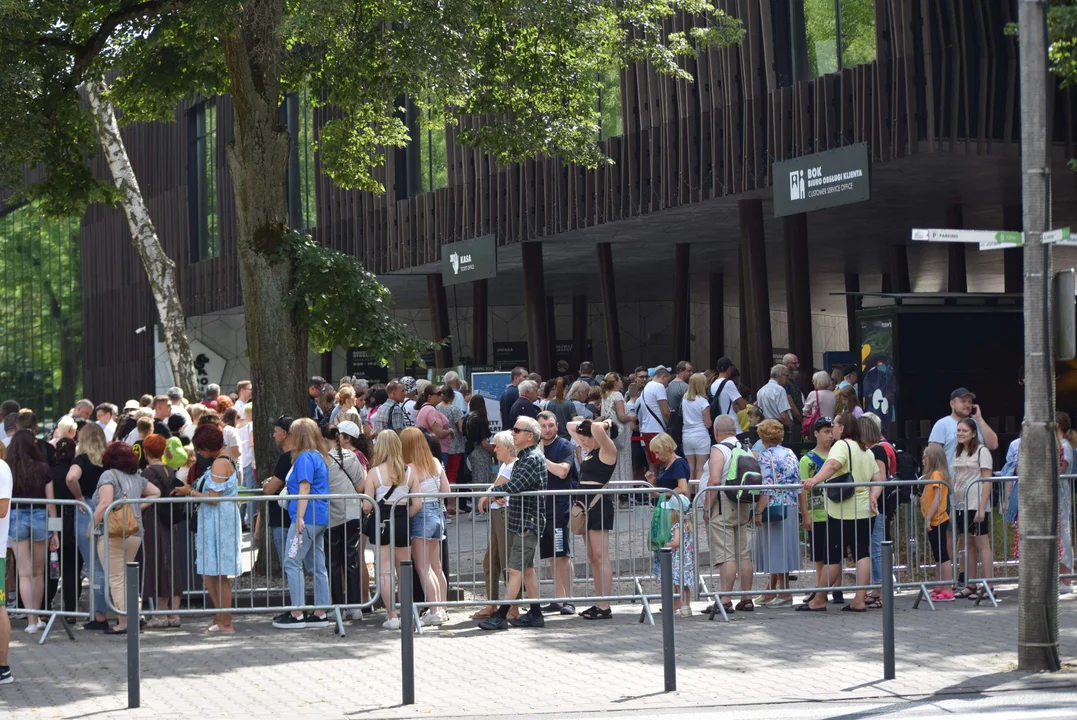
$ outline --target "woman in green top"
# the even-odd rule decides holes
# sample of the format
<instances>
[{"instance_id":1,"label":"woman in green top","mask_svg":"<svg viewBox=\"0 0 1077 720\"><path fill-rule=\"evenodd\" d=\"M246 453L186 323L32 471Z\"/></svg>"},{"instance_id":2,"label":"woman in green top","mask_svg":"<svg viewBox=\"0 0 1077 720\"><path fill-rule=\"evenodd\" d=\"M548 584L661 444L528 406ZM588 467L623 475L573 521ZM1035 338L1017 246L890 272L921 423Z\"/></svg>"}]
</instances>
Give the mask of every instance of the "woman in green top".
<instances>
[{"instance_id":1,"label":"woman in green top","mask_svg":"<svg viewBox=\"0 0 1077 720\"><path fill-rule=\"evenodd\" d=\"M840 573L841 562L847 551L852 551L856 564L858 586L870 585L871 561L870 557L871 519L877 513L877 499L882 486L857 488L846 500L835 502L828 497L826 501L828 546L827 572L833 573L836 566ZM872 454L861 442L858 420L850 413L844 413L835 418L835 431L841 425L841 439L834 442L826 461L814 477L804 481L804 489L808 490L833 478L841 478L838 482L882 482L884 478ZM843 607L843 611L866 612L866 590L860 588L850 604ZM817 595L808 604L809 610L820 611L826 608L825 600Z\"/></svg>"}]
</instances>

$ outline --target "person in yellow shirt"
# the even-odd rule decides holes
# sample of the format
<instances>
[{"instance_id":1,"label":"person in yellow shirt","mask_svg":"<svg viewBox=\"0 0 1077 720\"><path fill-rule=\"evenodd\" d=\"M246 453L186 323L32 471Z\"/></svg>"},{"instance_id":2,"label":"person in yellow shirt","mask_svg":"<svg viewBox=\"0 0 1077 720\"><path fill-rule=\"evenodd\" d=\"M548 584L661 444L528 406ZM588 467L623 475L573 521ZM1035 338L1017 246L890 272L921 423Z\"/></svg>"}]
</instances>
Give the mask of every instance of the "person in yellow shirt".
<instances>
[{"instance_id":1,"label":"person in yellow shirt","mask_svg":"<svg viewBox=\"0 0 1077 720\"><path fill-rule=\"evenodd\" d=\"M921 491L921 510L927 530L927 536L937 565L938 579L942 581L952 581L952 564L950 554L948 499L948 486L941 483L950 481L947 458L942 446L937 444L929 444L924 451L923 460L923 479L942 481L938 484L925 485ZM955 595L952 588L941 586L931 591L930 597L933 602L954 602Z\"/></svg>"},{"instance_id":2,"label":"person in yellow shirt","mask_svg":"<svg viewBox=\"0 0 1077 720\"><path fill-rule=\"evenodd\" d=\"M867 486L871 482L883 482L885 478L872 454L861 441L859 423L851 413L843 413L834 420L836 437L838 435L837 426L841 426L840 439L835 441L825 463L813 477L803 481L803 489L807 492L817 485L829 481L842 484L865 483L864 487L849 488L827 487L827 530L829 536L839 538L838 542L829 545L836 550L829 552L827 573L832 573L835 565L840 566L847 552L852 552L856 565L857 586L868 586L871 582L871 559L870 555L872 518L878 514L877 501L883 486ZM850 603L841 609L846 612L866 612L866 589L859 589ZM811 611L822 611L826 609L825 598L817 593L808 604Z\"/></svg>"}]
</instances>

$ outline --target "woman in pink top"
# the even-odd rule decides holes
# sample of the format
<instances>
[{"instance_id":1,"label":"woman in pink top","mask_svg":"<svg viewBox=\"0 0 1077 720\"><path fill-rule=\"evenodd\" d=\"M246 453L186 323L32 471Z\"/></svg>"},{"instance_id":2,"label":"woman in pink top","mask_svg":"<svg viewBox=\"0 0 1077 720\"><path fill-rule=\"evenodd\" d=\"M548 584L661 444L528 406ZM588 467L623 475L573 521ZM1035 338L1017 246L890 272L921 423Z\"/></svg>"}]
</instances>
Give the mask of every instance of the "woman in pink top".
<instances>
[{"instance_id":1,"label":"woman in pink top","mask_svg":"<svg viewBox=\"0 0 1077 720\"><path fill-rule=\"evenodd\" d=\"M438 438L442 453L441 462L445 463L453 432L445 415L438 409L437 405L441 397L441 393L438 386L431 384L423 389L416 403L417 410L416 425L420 429L428 431ZM455 503L449 499L446 503L446 512L450 515L455 515Z\"/></svg>"}]
</instances>

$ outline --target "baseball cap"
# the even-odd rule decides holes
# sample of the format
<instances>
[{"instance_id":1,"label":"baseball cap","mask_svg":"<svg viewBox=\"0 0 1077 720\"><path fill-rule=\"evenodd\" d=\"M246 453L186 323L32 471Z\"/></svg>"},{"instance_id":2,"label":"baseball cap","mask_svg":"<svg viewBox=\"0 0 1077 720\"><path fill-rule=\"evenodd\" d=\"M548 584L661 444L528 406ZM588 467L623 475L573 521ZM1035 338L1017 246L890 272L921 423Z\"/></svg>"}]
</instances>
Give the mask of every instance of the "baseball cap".
<instances>
[{"instance_id":1,"label":"baseball cap","mask_svg":"<svg viewBox=\"0 0 1077 720\"><path fill-rule=\"evenodd\" d=\"M290 427L294 420L291 416L282 415L272 422L273 427L278 427L286 432L290 432Z\"/></svg>"},{"instance_id":2,"label":"baseball cap","mask_svg":"<svg viewBox=\"0 0 1077 720\"><path fill-rule=\"evenodd\" d=\"M816 420L813 426L813 430L817 431L826 427L833 427L833 419L830 417L821 417Z\"/></svg>"},{"instance_id":3,"label":"baseball cap","mask_svg":"<svg viewBox=\"0 0 1077 720\"><path fill-rule=\"evenodd\" d=\"M731 359L727 357L722 357L717 361L716 368L719 372L724 372L730 368L734 365Z\"/></svg>"},{"instance_id":4,"label":"baseball cap","mask_svg":"<svg viewBox=\"0 0 1077 720\"><path fill-rule=\"evenodd\" d=\"M129 399L124 405L123 411L138 410L141 406L139 401L133 399Z\"/></svg>"},{"instance_id":5,"label":"baseball cap","mask_svg":"<svg viewBox=\"0 0 1077 720\"><path fill-rule=\"evenodd\" d=\"M950 400L958 399L965 396L970 396L974 400L976 399L976 395L965 387L961 387L956 389L952 392L950 396Z\"/></svg>"},{"instance_id":6,"label":"baseball cap","mask_svg":"<svg viewBox=\"0 0 1077 720\"><path fill-rule=\"evenodd\" d=\"M167 440L165 449L162 460L166 466L175 469L183 467L188 462L188 456L183 447L182 440L178 437L173 436Z\"/></svg>"},{"instance_id":7,"label":"baseball cap","mask_svg":"<svg viewBox=\"0 0 1077 720\"><path fill-rule=\"evenodd\" d=\"M668 510L676 510L680 512L686 512L690 507L690 502L687 497L678 493L673 493L669 498L662 502L662 507Z\"/></svg>"},{"instance_id":8,"label":"baseball cap","mask_svg":"<svg viewBox=\"0 0 1077 720\"><path fill-rule=\"evenodd\" d=\"M413 376L405 376L400 378L399 382L403 385L405 394L411 394L416 392L417 382ZM357 435L353 436L357 438Z\"/></svg>"},{"instance_id":9,"label":"baseball cap","mask_svg":"<svg viewBox=\"0 0 1077 720\"><path fill-rule=\"evenodd\" d=\"M360 428L353 421L346 420L338 423L337 428L339 432L347 435L353 438L358 438L362 434Z\"/></svg>"}]
</instances>

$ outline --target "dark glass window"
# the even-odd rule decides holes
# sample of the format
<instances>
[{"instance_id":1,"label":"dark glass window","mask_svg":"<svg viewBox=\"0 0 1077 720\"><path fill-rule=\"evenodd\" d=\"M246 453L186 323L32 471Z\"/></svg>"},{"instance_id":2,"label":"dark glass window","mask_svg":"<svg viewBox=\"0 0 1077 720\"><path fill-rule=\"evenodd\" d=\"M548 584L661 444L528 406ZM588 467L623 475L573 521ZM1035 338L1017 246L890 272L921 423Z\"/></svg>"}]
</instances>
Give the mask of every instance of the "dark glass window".
<instances>
[{"instance_id":1,"label":"dark glass window","mask_svg":"<svg viewBox=\"0 0 1077 720\"><path fill-rule=\"evenodd\" d=\"M287 95L282 109L291 139L287 181L290 227L305 231L317 226L315 155L314 105L308 90L292 93Z\"/></svg>"},{"instance_id":2,"label":"dark glass window","mask_svg":"<svg viewBox=\"0 0 1077 720\"><path fill-rule=\"evenodd\" d=\"M218 181L217 111L215 98L196 105L188 113L189 154L188 159L188 198L190 226L190 247L191 263L218 256L220 243Z\"/></svg>"}]
</instances>

